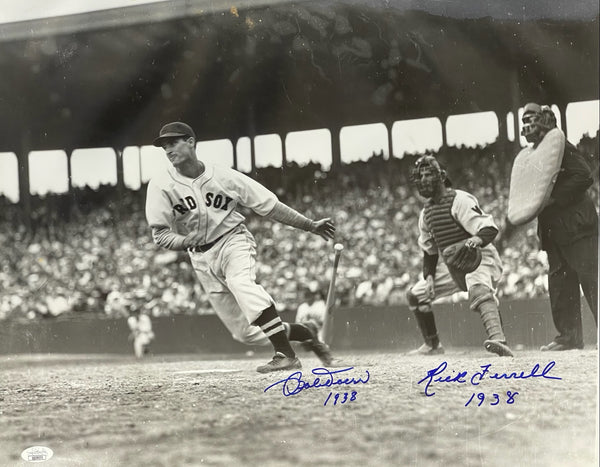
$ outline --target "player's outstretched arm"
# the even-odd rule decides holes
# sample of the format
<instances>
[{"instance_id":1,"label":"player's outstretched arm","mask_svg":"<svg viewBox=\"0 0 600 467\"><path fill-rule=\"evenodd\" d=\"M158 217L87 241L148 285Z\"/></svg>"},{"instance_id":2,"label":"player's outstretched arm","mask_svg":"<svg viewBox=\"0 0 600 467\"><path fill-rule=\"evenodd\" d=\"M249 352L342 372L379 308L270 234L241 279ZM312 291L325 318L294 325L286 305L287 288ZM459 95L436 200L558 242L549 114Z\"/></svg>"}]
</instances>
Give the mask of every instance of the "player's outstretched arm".
<instances>
[{"instance_id":1,"label":"player's outstretched arm","mask_svg":"<svg viewBox=\"0 0 600 467\"><path fill-rule=\"evenodd\" d=\"M315 221L309 219L295 210L284 204L278 201L272 210L266 217L287 225L303 230L317 234L326 240L334 238L335 230L335 226L330 218L326 218Z\"/></svg>"}]
</instances>

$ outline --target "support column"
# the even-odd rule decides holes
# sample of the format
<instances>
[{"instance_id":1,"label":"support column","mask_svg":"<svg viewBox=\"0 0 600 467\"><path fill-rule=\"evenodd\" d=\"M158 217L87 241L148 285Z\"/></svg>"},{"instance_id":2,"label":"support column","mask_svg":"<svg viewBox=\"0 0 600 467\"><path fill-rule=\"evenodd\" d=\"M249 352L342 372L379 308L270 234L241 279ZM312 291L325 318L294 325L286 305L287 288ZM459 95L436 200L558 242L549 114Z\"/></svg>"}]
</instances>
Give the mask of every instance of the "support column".
<instances>
[{"instance_id":1,"label":"support column","mask_svg":"<svg viewBox=\"0 0 600 467\"><path fill-rule=\"evenodd\" d=\"M337 127L330 129L331 133L332 151L332 164L331 171L333 172L338 171L341 167L341 155L340 136L340 132L341 128Z\"/></svg>"},{"instance_id":2,"label":"support column","mask_svg":"<svg viewBox=\"0 0 600 467\"><path fill-rule=\"evenodd\" d=\"M286 134L279 134L280 140L281 140L282 156L282 157L281 165L284 170L287 165L287 154L285 142Z\"/></svg>"},{"instance_id":3,"label":"support column","mask_svg":"<svg viewBox=\"0 0 600 467\"><path fill-rule=\"evenodd\" d=\"M509 84L510 104L510 108L514 116L513 120L514 140L512 146L512 152L516 155L521 150L519 124L519 115L518 111L521 106L525 104L520 102L520 96L519 75L517 70L515 68L510 75Z\"/></svg>"},{"instance_id":4,"label":"support column","mask_svg":"<svg viewBox=\"0 0 600 467\"><path fill-rule=\"evenodd\" d=\"M138 162L138 174L139 176L140 190L142 186L143 188L144 181L143 183L142 176L142 164L141 147L139 146L137 146Z\"/></svg>"},{"instance_id":5,"label":"support column","mask_svg":"<svg viewBox=\"0 0 600 467\"><path fill-rule=\"evenodd\" d=\"M387 172L385 176L388 187L394 187L399 183L402 178L402 174L397 174L397 164L395 164L394 150L393 139L392 134L393 122L384 123L386 127L388 138L388 160L384 163L388 168Z\"/></svg>"},{"instance_id":6,"label":"support column","mask_svg":"<svg viewBox=\"0 0 600 467\"><path fill-rule=\"evenodd\" d=\"M281 142L282 157L281 164L281 184L283 189L285 193L287 193L288 187L287 159L287 153L286 149L285 140L286 134L279 134Z\"/></svg>"},{"instance_id":7,"label":"support column","mask_svg":"<svg viewBox=\"0 0 600 467\"><path fill-rule=\"evenodd\" d=\"M67 206L67 211L66 215L68 219L71 219L73 212L79 214L79 201L76 196L73 188L72 179L72 167L71 162L74 149L69 148L65 148L65 150L67 161L67 177L68 181L67 196L68 201Z\"/></svg>"},{"instance_id":8,"label":"support column","mask_svg":"<svg viewBox=\"0 0 600 467\"><path fill-rule=\"evenodd\" d=\"M250 171L252 178L256 178L256 169L255 150L254 139L256 136L256 122L255 105L253 101L248 105L247 114L247 132L250 139L250 155L251 169Z\"/></svg>"},{"instance_id":9,"label":"support column","mask_svg":"<svg viewBox=\"0 0 600 467\"><path fill-rule=\"evenodd\" d=\"M29 165L29 152L31 151L30 130L24 128L21 140L21 148L16 152L18 164L19 196L19 202L23 208L21 210L23 223L28 231L31 229L31 199L30 188Z\"/></svg>"},{"instance_id":10,"label":"support column","mask_svg":"<svg viewBox=\"0 0 600 467\"><path fill-rule=\"evenodd\" d=\"M441 123L442 135L442 148L447 148L448 145L447 140L447 132L446 125L448 117L447 115L441 115L439 118Z\"/></svg>"},{"instance_id":11,"label":"support column","mask_svg":"<svg viewBox=\"0 0 600 467\"><path fill-rule=\"evenodd\" d=\"M561 123L561 128L564 133L568 139L567 128L566 105L567 104L560 104L558 103L556 104L559 110L560 117Z\"/></svg>"},{"instance_id":12,"label":"support column","mask_svg":"<svg viewBox=\"0 0 600 467\"><path fill-rule=\"evenodd\" d=\"M255 135L252 135L248 138L250 138L250 153L251 167L251 171L252 177L256 179L257 177L256 160L255 149L255 145L254 141Z\"/></svg>"},{"instance_id":13,"label":"support column","mask_svg":"<svg viewBox=\"0 0 600 467\"><path fill-rule=\"evenodd\" d=\"M497 143L501 153L500 155L502 163L506 163L512 159L511 154L511 147L510 142L508 136L507 113L505 110L499 110L496 114L498 121L498 139Z\"/></svg>"},{"instance_id":14,"label":"support column","mask_svg":"<svg viewBox=\"0 0 600 467\"><path fill-rule=\"evenodd\" d=\"M393 122L390 122L385 124L387 130L388 140L388 148L389 152L388 156L388 160L392 160L394 156L394 152L393 139L392 134Z\"/></svg>"},{"instance_id":15,"label":"support column","mask_svg":"<svg viewBox=\"0 0 600 467\"><path fill-rule=\"evenodd\" d=\"M112 148L115 152L116 158L116 163L117 185L117 191L120 195L125 191L124 176L124 171L123 154L124 148Z\"/></svg>"},{"instance_id":16,"label":"support column","mask_svg":"<svg viewBox=\"0 0 600 467\"><path fill-rule=\"evenodd\" d=\"M232 141L233 149L233 167L231 167L235 170L238 170L238 158L237 145L239 141L239 137L234 140L236 141Z\"/></svg>"},{"instance_id":17,"label":"support column","mask_svg":"<svg viewBox=\"0 0 600 467\"><path fill-rule=\"evenodd\" d=\"M70 194L74 193L73 192L72 175L72 168L71 161L74 150L70 148L65 148L65 152L67 161L67 173L68 185L67 192Z\"/></svg>"}]
</instances>

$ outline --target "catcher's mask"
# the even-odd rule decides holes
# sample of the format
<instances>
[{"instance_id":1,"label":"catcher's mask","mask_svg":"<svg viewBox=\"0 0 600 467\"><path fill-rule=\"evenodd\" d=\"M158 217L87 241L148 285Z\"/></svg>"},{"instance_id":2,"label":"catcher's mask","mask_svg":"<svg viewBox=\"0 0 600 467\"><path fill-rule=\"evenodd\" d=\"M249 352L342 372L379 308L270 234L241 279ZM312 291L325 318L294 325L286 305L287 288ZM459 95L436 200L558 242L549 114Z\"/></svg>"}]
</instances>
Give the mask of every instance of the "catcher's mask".
<instances>
[{"instance_id":1,"label":"catcher's mask","mask_svg":"<svg viewBox=\"0 0 600 467\"><path fill-rule=\"evenodd\" d=\"M409 176L412 183L414 183L421 195L427 198L433 197L437 191L441 190L444 185L448 186L449 182L447 179L446 174L435 157L431 155L420 156L411 168Z\"/></svg>"},{"instance_id":2,"label":"catcher's mask","mask_svg":"<svg viewBox=\"0 0 600 467\"><path fill-rule=\"evenodd\" d=\"M525 137L528 142L533 143L539 143L546 133L556 126L556 118L550 107L543 105L539 105L535 103L529 103L524 108L524 112L522 118L522 122L523 126L520 134Z\"/></svg>"}]
</instances>

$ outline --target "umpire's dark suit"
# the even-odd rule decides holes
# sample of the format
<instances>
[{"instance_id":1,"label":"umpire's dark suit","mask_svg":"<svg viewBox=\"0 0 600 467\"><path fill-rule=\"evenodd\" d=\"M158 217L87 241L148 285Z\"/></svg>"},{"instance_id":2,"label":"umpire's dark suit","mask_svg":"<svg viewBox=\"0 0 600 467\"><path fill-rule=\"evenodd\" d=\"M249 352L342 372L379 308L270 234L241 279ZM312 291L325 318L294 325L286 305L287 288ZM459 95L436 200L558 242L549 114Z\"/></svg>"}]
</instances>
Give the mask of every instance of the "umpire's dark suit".
<instances>
[{"instance_id":1,"label":"umpire's dark suit","mask_svg":"<svg viewBox=\"0 0 600 467\"><path fill-rule=\"evenodd\" d=\"M586 190L593 184L591 169L584 157L572 144L566 142L561 169L551 195L552 203L541 212L538 218L538 232L541 242L541 248L547 251L549 264L549 291L553 320L559 335L553 340L569 348L583 348L580 301L580 284L597 325L598 291L598 216L593 202Z\"/></svg>"}]
</instances>

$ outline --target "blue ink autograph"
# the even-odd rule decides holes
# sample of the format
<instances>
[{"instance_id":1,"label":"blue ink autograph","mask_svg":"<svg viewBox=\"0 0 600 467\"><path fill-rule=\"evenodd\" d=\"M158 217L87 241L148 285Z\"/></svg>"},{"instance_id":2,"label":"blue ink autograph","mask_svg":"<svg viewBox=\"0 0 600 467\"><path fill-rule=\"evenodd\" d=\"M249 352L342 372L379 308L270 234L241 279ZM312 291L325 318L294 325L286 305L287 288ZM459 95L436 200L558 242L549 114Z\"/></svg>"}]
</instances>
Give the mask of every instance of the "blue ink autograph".
<instances>
[{"instance_id":1,"label":"blue ink autograph","mask_svg":"<svg viewBox=\"0 0 600 467\"><path fill-rule=\"evenodd\" d=\"M535 364L531 371L527 372L523 371L519 373L515 372L509 373L492 373L490 370L491 364L481 365L482 371L478 371L469 376L468 371L461 371L452 375L442 375L448 366L447 362L442 362L438 367L428 371L426 376L419 381L418 384L426 382L424 391L426 396L433 396L436 392L429 392L429 386L433 383L465 383L470 382L471 385L476 386L485 378L500 380L538 378L557 380L562 380L562 378L548 375L555 365L555 361L550 361L539 374L540 364Z\"/></svg>"},{"instance_id":2,"label":"blue ink autograph","mask_svg":"<svg viewBox=\"0 0 600 467\"><path fill-rule=\"evenodd\" d=\"M365 370L366 378L345 378L346 374L340 378L339 374L353 369L353 367L333 371L322 368L316 368L312 370L312 374L317 376L312 382L303 380L302 377L302 372L299 371L291 374L286 378L276 382L267 387L264 392L280 384L282 385L282 392L284 396L288 397L299 393L306 389L314 388L329 387L339 385L347 385L366 384L370 378L369 370Z\"/></svg>"}]
</instances>

